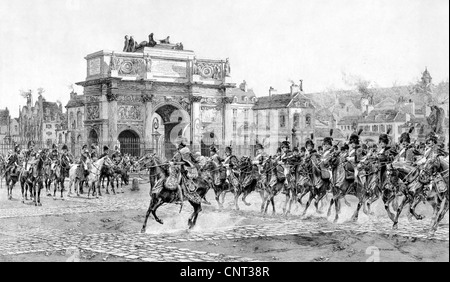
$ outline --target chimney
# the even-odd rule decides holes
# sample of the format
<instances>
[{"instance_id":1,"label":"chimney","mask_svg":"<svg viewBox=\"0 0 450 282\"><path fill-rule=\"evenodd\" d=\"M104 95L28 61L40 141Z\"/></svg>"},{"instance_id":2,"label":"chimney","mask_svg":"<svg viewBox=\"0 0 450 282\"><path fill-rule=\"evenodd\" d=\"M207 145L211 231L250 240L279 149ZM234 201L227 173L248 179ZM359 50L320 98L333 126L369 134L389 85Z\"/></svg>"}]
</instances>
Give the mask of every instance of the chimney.
<instances>
[{"instance_id":1,"label":"chimney","mask_svg":"<svg viewBox=\"0 0 450 282\"><path fill-rule=\"evenodd\" d=\"M242 83L241 83L239 87L242 91L246 92L248 91L247 86L247 84L245 80L244 79Z\"/></svg>"},{"instance_id":2,"label":"chimney","mask_svg":"<svg viewBox=\"0 0 450 282\"><path fill-rule=\"evenodd\" d=\"M303 92L303 81L301 78L299 86L300 92Z\"/></svg>"},{"instance_id":3,"label":"chimney","mask_svg":"<svg viewBox=\"0 0 450 282\"><path fill-rule=\"evenodd\" d=\"M293 96L299 92L300 92L300 88L299 86L294 84L293 82L291 86L290 85L291 92L291 96Z\"/></svg>"},{"instance_id":4,"label":"chimney","mask_svg":"<svg viewBox=\"0 0 450 282\"><path fill-rule=\"evenodd\" d=\"M269 97L274 96L272 95L276 95L277 91L278 90L276 90L271 86L270 85L269 92Z\"/></svg>"}]
</instances>

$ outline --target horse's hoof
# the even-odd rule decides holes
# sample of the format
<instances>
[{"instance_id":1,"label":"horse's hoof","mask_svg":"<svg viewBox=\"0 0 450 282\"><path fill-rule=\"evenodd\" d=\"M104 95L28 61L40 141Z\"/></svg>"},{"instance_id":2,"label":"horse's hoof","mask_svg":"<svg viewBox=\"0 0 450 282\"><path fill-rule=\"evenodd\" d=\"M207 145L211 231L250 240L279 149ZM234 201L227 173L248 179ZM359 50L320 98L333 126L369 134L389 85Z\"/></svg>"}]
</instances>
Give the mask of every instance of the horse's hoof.
<instances>
[{"instance_id":1,"label":"horse's hoof","mask_svg":"<svg viewBox=\"0 0 450 282\"><path fill-rule=\"evenodd\" d=\"M160 219L155 220L160 224L164 224L162 220Z\"/></svg>"},{"instance_id":2,"label":"horse's hoof","mask_svg":"<svg viewBox=\"0 0 450 282\"><path fill-rule=\"evenodd\" d=\"M392 229L394 230L398 230L398 224L396 223L394 224Z\"/></svg>"},{"instance_id":3,"label":"horse's hoof","mask_svg":"<svg viewBox=\"0 0 450 282\"><path fill-rule=\"evenodd\" d=\"M62 197L61 196L61 200L64 201L66 199Z\"/></svg>"},{"instance_id":4,"label":"horse's hoof","mask_svg":"<svg viewBox=\"0 0 450 282\"><path fill-rule=\"evenodd\" d=\"M335 224L339 223L338 222L338 219L336 219L332 222Z\"/></svg>"},{"instance_id":5,"label":"horse's hoof","mask_svg":"<svg viewBox=\"0 0 450 282\"><path fill-rule=\"evenodd\" d=\"M38 203L38 206L42 206L42 203Z\"/></svg>"},{"instance_id":6,"label":"horse's hoof","mask_svg":"<svg viewBox=\"0 0 450 282\"><path fill-rule=\"evenodd\" d=\"M147 232L146 231L146 228L142 228L140 232L143 233Z\"/></svg>"}]
</instances>

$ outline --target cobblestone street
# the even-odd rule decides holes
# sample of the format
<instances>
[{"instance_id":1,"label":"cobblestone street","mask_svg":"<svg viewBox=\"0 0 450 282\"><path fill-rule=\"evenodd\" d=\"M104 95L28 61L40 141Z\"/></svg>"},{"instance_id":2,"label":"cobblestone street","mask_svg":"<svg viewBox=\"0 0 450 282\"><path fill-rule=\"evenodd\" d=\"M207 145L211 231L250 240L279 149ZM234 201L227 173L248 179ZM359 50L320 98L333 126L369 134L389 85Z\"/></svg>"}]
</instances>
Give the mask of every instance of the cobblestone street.
<instances>
[{"instance_id":1,"label":"cobblestone street","mask_svg":"<svg viewBox=\"0 0 450 282\"><path fill-rule=\"evenodd\" d=\"M406 217L401 218L399 229L392 231L392 222L386 217L376 216L372 217L362 216L357 224L345 222L333 224L324 217L315 216L312 208L311 214L302 219L298 214L300 209L291 216L287 217L279 215L261 216L257 210L260 200L256 194L249 197L249 201L255 204L250 207L241 207L242 211L235 211L230 207L222 211L216 208L212 190L208 195L208 200L212 201L212 206L205 205L199 217L198 225L191 232L185 229L185 220L190 216L191 209L188 203L179 215L179 208L172 205L163 206L157 214L170 223L160 226L150 217L147 228L147 233L142 234L138 228L118 232L86 233L76 228L60 228L48 227L42 224L35 228L30 228L22 224L15 226L12 222L19 222L27 218L38 219L49 217L77 216L83 214L101 215L105 213L120 214L129 211L135 211L143 216L148 204L148 194L143 190L131 193L127 186L124 194L106 195L97 199L82 197L66 197L65 201L54 200L44 194L42 198L43 206L39 207L29 204L22 204L19 200L18 188L14 191L14 201L7 201L5 188L1 193L0 222L10 221L10 226L0 230L0 256L12 256L37 253L60 253L64 255L70 250L94 253L105 257L116 257L124 260L139 261L179 261L183 262L194 261L238 261L261 261L250 253L237 256L173 246L180 243L199 242L213 242L217 245L230 241L235 242L253 239L276 238L286 236L312 236L345 232L352 232L356 234L375 234L438 241L449 243L448 214L433 238L428 238L429 219L409 222ZM218 220L217 224L208 224L216 219L220 219L225 213L229 218L239 219L229 223ZM171 229L170 221L176 218L180 223ZM285 200L282 196L276 199L280 204ZM138 223L142 224L143 217L139 217Z\"/></svg>"}]
</instances>

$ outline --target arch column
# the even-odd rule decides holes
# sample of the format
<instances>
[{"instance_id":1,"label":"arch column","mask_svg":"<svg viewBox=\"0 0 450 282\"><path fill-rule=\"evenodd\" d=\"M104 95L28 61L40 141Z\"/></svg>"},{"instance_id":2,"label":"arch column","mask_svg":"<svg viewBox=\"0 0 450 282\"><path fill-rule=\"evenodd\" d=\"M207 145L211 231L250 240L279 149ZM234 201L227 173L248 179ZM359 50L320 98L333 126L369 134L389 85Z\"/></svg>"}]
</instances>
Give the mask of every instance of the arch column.
<instances>
[{"instance_id":1,"label":"arch column","mask_svg":"<svg viewBox=\"0 0 450 282\"><path fill-rule=\"evenodd\" d=\"M201 142L202 134L201 129L202 125L201 118L201 104L202 96L192 96L190 97L191 105L191 140L192 150L196 150L199 151L201 147Z\"/></svg>"},{"instance_id":2,"label":"arch column","mask_svg":"<svg viewBox=\"0 0 450 282\"><path fill-rule=\"evenodd\" d=\"M109 147L111 147L115 144L117 136L117 129L118 115L117 117L118 109L117 105L118 91L117 82L115 81L110 81L112 82L108 83L106 96L108 103L108 118L107 127L108 129L107 140Z\"/></svg>"}]
</instances>

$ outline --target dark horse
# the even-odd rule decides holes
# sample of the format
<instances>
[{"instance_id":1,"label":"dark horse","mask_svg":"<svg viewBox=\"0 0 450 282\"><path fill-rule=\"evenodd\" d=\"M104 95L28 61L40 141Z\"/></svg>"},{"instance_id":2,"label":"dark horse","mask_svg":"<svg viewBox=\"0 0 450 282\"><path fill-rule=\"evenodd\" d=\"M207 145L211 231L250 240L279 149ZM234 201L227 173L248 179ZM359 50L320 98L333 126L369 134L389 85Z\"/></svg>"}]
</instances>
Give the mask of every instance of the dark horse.
<instances>
[{"instance_id":1,"label":"dark horse","mask_svg":"<svg viewBox=\"0 0 450 282\"><path fill-rule=\"evenodd\" d=\"M246 202L246 198L251 192L255 191L258 182L257 177L258 179L257 172L257 167L253 165L250 158L246 156L243 156L240 161L239 164L240 175L239 178L239 183L238 187L234 190L234 201L236 210L240 210L238 203L238 198L243 194L242 200L246 206L250 206L250 203Z\"/></svg>"},{"instance_id":2,"label":"dark horse","mask_svg":"<svg viewBox=\"0 0 450 282\"><path fill-rule=\"evenodd\" d=\"M265 191L263 203L264 209L260 210L264 214L266 214L268 209L269 204L271 204L273 209L272 214L276 213L274 198L283 190L285 185L285 181L284 168L278 164L277 159L268 158L263 166L263 170L266 176L268 183L266 187L265 186Z\"/></svg>"},{"instance_id":3,"label":"dark horse","mask_svg":"<svg viewBox=\"0 0 450 282\"><path fill-rule=\"evenodd\" d=\"M66 158L61 158L56 164L53 171L51 179L54 180L54 188L53 199L56 200L56 193L58 188L58 186L61 192L61 199L64 200L63 191L64 193L64 182L66 177L69 178L70 163L68 159Z\"/></svg>"},{"instance_id":4,"label":"dark horse","mask_svg":"<svg viewBox=\"0 0 450 282\"><path fill-rule=\"evenodd\" d=\"M432 226L430 231L430 235L434 235L437 229L440 222L448 211L449 209L449 169L448 156L445 158L441 156L436 157L431 159L426 162L424 170L431 171L431 189L429 189L425 192L427 200L433 207L433 213Z\"/></svg>"},{"instance_id":5,"label":"dark horse","mask_svg":"<svg viewBox=\"0 0 450 282\"><path fill-rule=\"evenodd\" d=\"M32 196L34 200L35 206L41 206L40 198L40 194L42 189L44 185L44 163L47 157L45 149L37 153L35 160L31 165L31 169L29 173L23 169L19 177L21 185L22 191L22 203L24 203L26 198L26 189L29 189Z\"/></svg>"},{"instance_id":6,"label":"dark horse","mask_svg":"<svg viewBox=\"0 0 450 282\"><path fill-rule=\"evenodd\" d=\"M334 220L335 224L338 220L341 209L341 204L340 200L346 198L343 198L347 195L352 195L358 198L358 203L357 208L355 212L352 217L352 221L357 221L359 214L360 209L364 202L364 196L362 184L358 181L355 180L354 172L348 169L348 162L345 157L341 156L335 160L338 162L333 167L334 186L333 184L332 189L333 196L330 202L328 211L327 216L331 216L331 210L334 203L335 207L335 218Z\"/></svg>"},{"instance_id":7,"label":"dark horse","mask_svg":"<svg viewBox=\"0 0 450 282\"><path fill-rule=\"evenodd\" d=\"M215 198L218 204L220 209L223 209L223 205L225 198L225 194L232 191L231 186L226 180L226 172L225 168L220 167L213 161L209 159L201 169L201 173L204 177L205 181L209 182L215 193ZM220 200L220 196L222 196L222 201Z\"/></svg>"},{"instance_id":8,"label":"dark horse","mask_svg":"<svg viewBox=\"0 0 450 282\"><path fill-rule=\"evenodd\" d=\"M150 203L141 232L145 232L148 219L150 212L156 221L161 224L164 222L156 215L156 210L165 203L173 203L180 199L178 189L172 189L168 187L166 182L168 175L169 177L167 164L163 164L156 155L151 155L139 160L140 162L146 160L146 165L143 167L147 167L149 171L150 183ZM178 172L180 181L175 182L181 186L184 196L184 200L188 200L194 209L194 211L188 220L189 229L193 228L196 223L198 215L202 210L201 206L202 200L210 187L208 183L200 177L194 180L187 179L183 172Z\"/></svg>"},{"instance_id":9,"label":"dark horse","mask_svg":"<svg viewBox=\"0 0 450 282\"><path fill-rule=\"evenodd\" d=\"M12 165L14 166L10 168L6 168L5 175L5 181L7 188L8 196L8 200L11 200L12 198L12 192L14 185L18 182L20 173L22 168L22 167L19 166L15 164ZM0 180L1 182L1 178Z\"/></svg>"},{"instance_id":10,"label":"dark horse","mask_svg":"<svg viewBox=\"0 0 450 282\"><path fill-rule=\"evenodd\" d=\"M310 159L307 163L311 168L311 176L312 186L310 190L309 198L307 202L302 216L305 216L308 209L313 199L316 200L314 204L318 213L321 213L319 208L319 204L321 200L325 197L330 187L331 183L329 179L322 179L322 169L319 164L320 160L318 154L313 154Z\"/></svg>"}]
</instances>

